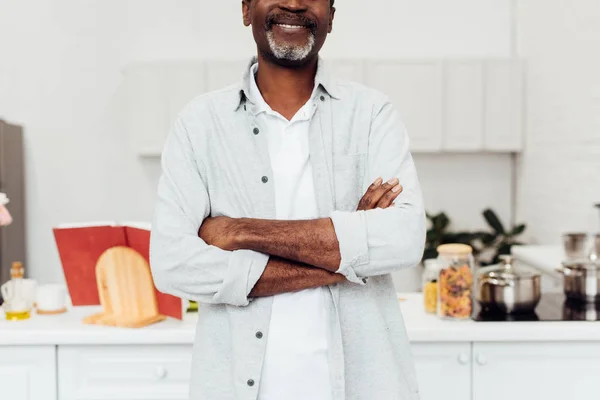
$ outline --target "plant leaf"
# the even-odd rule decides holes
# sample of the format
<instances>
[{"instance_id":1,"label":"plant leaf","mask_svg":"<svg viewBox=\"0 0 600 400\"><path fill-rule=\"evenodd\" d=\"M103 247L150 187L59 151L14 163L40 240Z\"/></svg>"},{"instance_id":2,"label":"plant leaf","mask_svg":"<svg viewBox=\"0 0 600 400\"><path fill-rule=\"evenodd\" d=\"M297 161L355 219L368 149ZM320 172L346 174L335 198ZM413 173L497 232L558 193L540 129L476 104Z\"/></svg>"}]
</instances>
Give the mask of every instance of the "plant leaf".
<instances>
[{"instance_id":1,"label":"plant leaf","mask_svg":"<svg viewBox=\"0 0 600 400\"><path fill-rule=\"evenodd\" d=\"M504 226L503 226L495 212L490 209L486 209L483 213L483 215L486 221L494 231L498 234L504 235L505 231Z\"/></svg>"},{"instance_id":2,"label":"plant leaf","mask_svg":"<svg viewBox=\"0 0 600 400\"><path fill-rule=\"evenodd\" d=\"M525 224L521 224L515 227L514 227L510 235L517 236L521 234L525 231L526 227L526 225Z\"/></svg>"}]
</instances>

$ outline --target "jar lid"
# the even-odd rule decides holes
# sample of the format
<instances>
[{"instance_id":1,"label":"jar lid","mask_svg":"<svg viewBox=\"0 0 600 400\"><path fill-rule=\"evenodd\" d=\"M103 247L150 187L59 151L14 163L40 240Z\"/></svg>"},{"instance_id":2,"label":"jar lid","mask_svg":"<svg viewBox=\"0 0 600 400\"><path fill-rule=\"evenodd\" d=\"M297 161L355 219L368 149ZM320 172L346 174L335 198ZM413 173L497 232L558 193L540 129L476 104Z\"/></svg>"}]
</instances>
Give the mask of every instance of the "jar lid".
<instances>
[{"instance_id":1,"label":"jar lid","mask_svg":"<svg viewBox=\"0 0 600 400\"><path fill-rule=\"evenodd\" d=\"M424 266L426 270L431 271L437 271L441 269L441 265L438 263L437 259L428 259L424 260Z\"/></svg>"},{"instance_id":2,"label":"jar lid","mask_svg":"<svg viewBox=\"0 0 600 400\"><path fill-rule=\"evenodd\" d=\"M441 254L471 254L473 250L471 246L465 244L455 243L450 244L444 244L437 247L437 252Z\"/></svg>"}]
</instances>

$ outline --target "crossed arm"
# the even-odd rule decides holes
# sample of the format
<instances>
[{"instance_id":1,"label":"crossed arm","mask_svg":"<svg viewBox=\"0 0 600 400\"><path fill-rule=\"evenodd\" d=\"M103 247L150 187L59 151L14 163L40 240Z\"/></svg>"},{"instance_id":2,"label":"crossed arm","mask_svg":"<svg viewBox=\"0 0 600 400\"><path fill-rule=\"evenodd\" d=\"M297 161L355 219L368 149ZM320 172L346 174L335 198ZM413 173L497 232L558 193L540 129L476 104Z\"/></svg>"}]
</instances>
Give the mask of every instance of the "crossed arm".
<instances>
[{"instance_id":1,"label":"crossed arm","mask_svg":"<svg viewBox=\"0 0 600 400\"><path fill-rule=\"evenodd\" d=\"M246 249L271 255L264 272L250 293L251 297L261 297L334 284L346 280L343 275L336 273L340 265L341 259L339 244L331 218L311 220L289 221L219 217L206 219L200 229L199 236L208 244L230 251ZM364 211L376 208L388 208L402 191L397 179L384 183L379 177L369 188L359 203L358 210Z\"/></svg>"},{"instance_id":2,"label":"crossed arm","mask_svg":"<svg viewBox=\"0 0 600 400\"><path fill-rule=\"evenodd\" d=\"M416 265L421 258L425 240L425 215L420 188L405 129L388 101L375 109L370 129L366 171L367 179L374 181L361 201L356 212L333 211L328 218L309 221L270 221L249 219L211 218L211 206L202 158L204 149L201 114L191 111L180 116L167 138L161 159L162 171L157 193L150 244L150 265L156 287L162 292L204 303L247 306L252 298L331 284L345 280L361 285L365 279ZM376 176L399 177L402 181L402 191L396 181L384 185Z\"/></svg>"}]
</instances>

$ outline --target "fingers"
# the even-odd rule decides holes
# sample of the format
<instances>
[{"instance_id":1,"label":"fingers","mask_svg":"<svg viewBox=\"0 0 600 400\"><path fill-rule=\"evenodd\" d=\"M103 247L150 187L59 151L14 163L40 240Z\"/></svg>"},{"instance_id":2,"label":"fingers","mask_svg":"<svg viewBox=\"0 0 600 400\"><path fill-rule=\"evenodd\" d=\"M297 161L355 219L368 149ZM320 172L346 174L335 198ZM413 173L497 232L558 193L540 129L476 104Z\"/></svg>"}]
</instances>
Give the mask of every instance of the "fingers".
<instances>
[{"instance_id":1,"label":"fingers","mask_svg":"<svg viewBox=\"0 0 600 400\"><path fill-rule=\"evenodd\" d=\"M396 197L400 194L401 190L399 183L398 178L394 178L383 184L383 179L379 178L372 184L371 184L367 191L360 201L357 210L368 210L380 207L379 202L386 198L382 204L387 204L386 207L390 205Z\"/></svg>"},{"instance_id":2,"label":"fingers","mask_svg":"<svg viewBox=\"0 0 600 400\"><path fill-rule=\"evenodd\" d=\"M392 204L401 192L402 194L403 187L399 184L397 185L396 185L390 190L384 194L377 204L378 209L379 208L387 208L392 205Z\"/></svg>"}]
</instances>

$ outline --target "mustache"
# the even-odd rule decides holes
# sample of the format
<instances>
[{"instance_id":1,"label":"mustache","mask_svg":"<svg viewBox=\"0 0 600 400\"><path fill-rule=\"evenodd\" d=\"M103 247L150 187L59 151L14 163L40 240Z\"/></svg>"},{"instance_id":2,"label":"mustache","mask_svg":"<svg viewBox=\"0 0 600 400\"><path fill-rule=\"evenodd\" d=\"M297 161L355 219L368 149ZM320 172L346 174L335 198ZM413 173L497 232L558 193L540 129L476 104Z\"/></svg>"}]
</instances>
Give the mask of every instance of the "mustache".
<instances>
[{"instance_id":1,"label":"mustache","mask_svg":"<svg viewBox=\"0 0 600 400\"><path fill-rule=\"evenodd\" d=\"M282 13L273 13L268 15L266 19L265 26L266 31L271 30L274 24L282 23L283 24L290 24L296 23L300 25L306 26L314 34L316 33L317 23L313 20L300 14Z\"/></svg>"}]
</instances>

